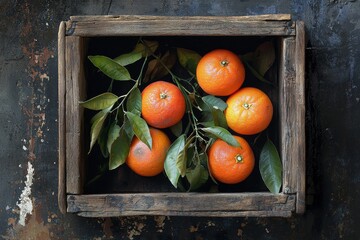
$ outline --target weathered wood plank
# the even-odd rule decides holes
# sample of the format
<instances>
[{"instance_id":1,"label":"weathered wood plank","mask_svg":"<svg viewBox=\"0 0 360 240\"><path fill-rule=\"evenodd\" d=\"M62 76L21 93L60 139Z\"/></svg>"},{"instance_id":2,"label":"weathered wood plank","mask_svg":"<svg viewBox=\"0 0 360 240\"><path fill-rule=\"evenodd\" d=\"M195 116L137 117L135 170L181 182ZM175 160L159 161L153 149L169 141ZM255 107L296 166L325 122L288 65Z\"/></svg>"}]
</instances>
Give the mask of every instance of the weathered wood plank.
<instances>
[{"instance_id":1,"label":"weathered wood plank","mask_svg":"<svg viewBox=\"0 0 360 240\"><path fill-rule=\"evenodd\" d=\"M58 147L59 147L58 156L58 204L60 212L64 214L66 211L66 192L65 185L66 187L65 168L66 145L65 128L65 124L66 120L65 115L66 110L65 107L65 88L66 90L65 81L66 77L65 54L65 22L61 22L59 27L58 36L58 128L59 138Z\"/></svg>"},{"instance_id":2,"label":"weathered wood plank","mask_svg":"<svg viewBox=\"0 0 360 240\"><path fill-rule=\"evenodd\" d=\"M283 192L288 193L297 193L297 175L296 177L299 147L300 141L299 137L302 137L301 129L297 121L300 117L299 116L300 107L298 103L295 57L296 57L295 47L296 43L294 37L287 37L282 40L281 47L279 78L279 90L280 124L280 136L281 148L280 152L283 165Z\"/></svg>"},{"instance_id":3,"label":"weathered wood plank","mask_svg":"<svg viewBox=\"0 0 360 240\"><path fill-rule=\"evenodd\" d=\"M237 16L162 16L140 15L93 15L71 16L70 19L72 21L106 21L115 19L123 21L144 20L165 20L163 21L172 20L204 20L202 19L211 20L224 19L228 20L237 21L291 21L291 14L265 14L261 15Z\"/></svg>"},{"instance_id":4,"label":"weathered wood plank","mask_svg":"<svg viewBox=\"0 0 360 240\"><path fill-rule=\"evenodd\" d=\"M291 195L264 193L220 193L216 194L204 193L143 193L129 194L113 194L91 195L69 195L67 199L68 203L68 212L76 213L81 215L108 216L151 215L176 215L209 216L209 214L213 216L242 216L246 213L253 212L263 212L265 217L273 212L273 215L286 215L295 210L295 196Z\"/></svg>"},{"instance_id":5,"label":"weathered wood plank","mask_svg":"<svg viewBox=\"0 0 360 240\"><path fill-rule=\"evenodd\" d=\"M296 120L299 129L298 136L297 166L296 176L297 178L297 189L296 208L296 212L300 214L305 212L305 187L306 179L305 181L306 171L306 148L305 138L306 140L305 131L305 29L304 22L300 21L296 21L296 56L295 60L296 70L296 89L297 99L296 97L299 112L296 116Z\"/></svg>"},{"instance_id":6,"label":"weathered wood plank","mask_svg":"<svg viewBox=\"0 0 360 240\"><path fill-rule=\"evenodd\" d=\"M194 18L186 17L180 18L148 17L141 18L127 19L120 18L116 19L112 18L106 20L99 21L95 19L91 21L68 21L67 26L69 35L94 37L97 36L154 36L158 35L163 36L224 36L286 36L295 34L295 28L291 21L263 21L259 20L255 21L243 20L239 20L235 18L227 17L216 17L208 18L204 17Z\"/></svg>"},{"instance_id":7,"label":"weathered wood plank","mask_svg":"<svg viewBox=\"0 0 360 240\"><path fill-rule=\"evenodd\" d=\"M83 109L79 107L79 101L85 99L85 92L86 90L84 76L84 71L82 63L84 49L83 48L83 38L72 36L67 36L66 39L66 112L66 189L67 193L80 194L83 192L84 150L83 137L82 139L83 129Z\"/></svg>"},{"instance_id":8,"label":"weathered wood plank","mask_svg":"<svg viewBox=\"0 0 360 240\"><path fill-rule=\"evenodd\" d=\"M78 216L85 217L108 217L131 216L137 216L141 215L146 216L144 215L151 216L176 216L199 217L282 217L287 218L292 216L294 214L290 211L242 211L222 211L218 212L214 211L193 211L189 212L179 211L172 211L164 212L166 211L160 213L156 211L146 211L142 212L134 211L129 211L123 212L120 216L118 212L106 212L102 211L94 212L81 212L77 213Z\"/></svg>"}]
</instances>

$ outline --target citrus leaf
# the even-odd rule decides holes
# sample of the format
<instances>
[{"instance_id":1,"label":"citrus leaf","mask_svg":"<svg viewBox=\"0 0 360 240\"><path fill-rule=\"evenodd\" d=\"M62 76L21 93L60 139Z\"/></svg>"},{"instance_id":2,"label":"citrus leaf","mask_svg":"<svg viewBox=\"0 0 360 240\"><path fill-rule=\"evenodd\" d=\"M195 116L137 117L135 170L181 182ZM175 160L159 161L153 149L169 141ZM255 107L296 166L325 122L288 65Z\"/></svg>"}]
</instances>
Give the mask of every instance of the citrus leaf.
<instances>
[{"instance_id":1,"label":"citrus leaf","mask_svg":"<svg viewBox=\"0 0 360 240\"><path fill-rule=\"evenodd\" d=\"M184 177L186 173L186 169L187 155L187 151L186 144L183 148L183 150L178 154L176 162L176 166L181 176Z\"/></svg>"},{"instance_id":2,"label":"citrus leaf","mask_svg":"<svg viewBox=\"0 0 360 240\"><path fill-rule=\"evenodd\" d=\"M216 137L221 139L230 145L236 147L240 147L240 145L236 140L231 134L229 131L221 127L215 126L213 127L201 128L201 130L216 136Z\"/></svg>"},{"instance_id":3,"label":"citrus leaf","mask_svg":"<svg viewBox=\"0 0 360 240\"><path fill-rule=\"evenodd\" d=\"M275 193L279 193L282 182L282 164L280 158L280 157L275 146L271 141L272 140L268 139L263 147L261 152L260 154L259 167L261 176L265 184L270 191L270 192Z\"/></svg>"},{"instance_id":4,"label":"citrus leaf","mask_svg":"<svg viewBox=\"0 0 360 240\"><path fill-rule=\"evenodd\" d=\"M148 56L151 52L155 52L158 47L158 42L153 41L149 41L143 40L146 45L146 46L142 43L140 43L136 44L135 48L131 52L123 54L119 56L114 59L113 60L122 66L126 66L136 62L137 61L144 57Z\"/></svg>"},{"instance_id":5,"label":"citrus leaf","mask_svg":"<svg viewBox=\"0 0 360 240\"><path fill-rule=\"evenodd\" d=\"M111 79L118 80L130 80L131 78L129 73L127 69L116 62L110 58L109 58L105 56L98 55L96 56L90 56L88 57L89 59L93 64L95 66Z\"/></svg>"},{"instance_id":6,"label":"citrus leaf","mask_svg":"<svg viewBox=\"0 0 360 240\"><path fill-rule=\"evenodd\" d=\"M109 152L107 148L107 142L109 126L107 123L107 126L103 126L99 134L97 141L98 144L101 152L104 157L104 158L108 158L109 154Z\"/></svg>"},{"instance_id":7,"label":"citrus leaf","mask_svg":"<svg viewBox=\"0 0 360 240\"><path fill-rule=\"evenodd\" d=\"M244 61L251 62L254 60L254 52L248 52L248 53L241 55L241 59Z\"/></svg>"},{"instance_id":8,"label":"citrus leaf","mask_svg":"<svg viewBox=\"0 0 360 240\"><path fill-rule=\"evenodd\" d=\"M145 144L150 148L148 149L152 149L152 139L150 133L149 128L145 120L135 114L131 112L126 112L126 115L129 121L133 131L136 136Z\"/></svg>"},{"instance_id":9,"label":"citrus leaf","mask_svg":"<svg viewBox=\"0 0 360 240\"><path fill-rule=\"evenodd\" d=\"M114 141L119 137L120 131L121 128L114 122L110 125L108 133L106 145L109 153L111 152L111 147Z\"/></svg>"},{"instance_id":10,"label":"citrus leaf","mask_svg":"<svg viewBox=\"0 0 360 240\"><path fill-rule=\"evenodd\" d=\"M203 125L205 127L214 127L215 125L214 121L208 121L204 122L199 122L199 124Z\"/></svg>"},{"instance_id":11,"label":"citrus leaf","mask_svg":"<svg viewBox=\"0 0 360 240\"><path fill-rule=\"evenodd\" d=\"M123 67L131 64L134 63L142 58L142 53L140 52L131 52L129 53L123 54L119 56L114 59L113 60L120 65L123 66Z\"/></svg>"},{"instance_id":12,"label":"citrus leaf","mask_svg":"<svg viewBox=\"0 0 360 240\"><path fill-rule=\"evenodd\" d=\"M253 64L254 67L261 76L264 76L266 72L267 72L274 62L275 60L275 50L273 45L272 42L268 41L269 42L265 42L258 46L254 53Z\"/></svg>"},{"instance_id":13,"label":"citrus leaf","mask_svg":"<svg viewBox=\"0 0 360 240\"><path fill-rule=\"evenodd\" d=\"M125 163L127 157L129 153L130 145L130 141L124 129L121 129L118 137L113 143L111 147L109 163L109 170L111 170L115 169Z\"/></svg>"},{"instance_id":14,"label":"citrus leaf","mask_svg":"<svg viewBox=\"0 0 360 240\"><path fill-rule=\"evenodd\" d=\"M128 119L127 121L125 118L124 122L123 127L129 139L132 140L133 136L134 136L134 132L130 123Z\"/></svg>"},{"instance_id":15,"label":"citrus leaf","mask_svg":"<svg viewBox=\"0 0 360 240\"><path fill-rule=\"evenodd\" d=\"M127 99L126 107L128 111L132 111L131 112L136 114L140 116L141 112L142 102L141 93L139 89L140 88L134 88L130 93Z\"/></svg>"},{"instance_id":16,"label":"citrus leaf","mask_svg":"<svg viewBox=\"0 0 360 240\"><path fill-rule=\"evenodd\" d=\"M178 157L180 153L184 150L185 144L185 135L183 134L174 141L170 147L167 153L164 165L165 172L168 178L174 187L177 188L177 186L178 180L180 176L180 172L178 166Z\"/></svg>"},{"instance_id":17,"label":"citrus leaf","mask_svg":"<svg viewBox=\"0 0 360 240\"><path fill-rule=\"evenodd\" d=\"M197 53L194 51L187 49L181 48L177 48L177 54L180 65L186 69L190 72L195 75L196 73L196 69L197 65L201 58L201 56Z\"/></svg>"},{"instance_id":18,"label":"citrus leaf","mask_svg":"<svg viewBox=\"0 0 360 240\"><path fill-rule=\"evenodd\" d=\"M90 153L92 149L92 148L97 140L99 136L101 130L103 126L105 120L108 114L109 113L105 111L101 111L99 116L92 124L90 132L91 139L90 143L90 147L88 153Z\"/></svg>"},{"instance_id":19,"label":"citrus leaf","mask_svg":"<svg viewBox=\"0 0 360 240\"><path fill-rule=\"evenodd\" d=\"M268 84L273 85L273 83L264 78L261 74L257 72L257 70L253 68L249 62L243 59L242 59L246 66L256 78L263 82Z\"/></svg>"},{"instance_id":20,"label":"citrus leaf","mask_svg":"<svg viewBox=\"0 0 360 240\"><path fill-rule=\"evenodd\" d=\"M223 111L227 108L227 104L221 99L212 95L207 95L203 97L202 96L202 100L210 107Z\"/></svg>"},{"instance_id":21,"label":"citrus leaf","mask_svg":"<svg viewBox=\"0 0 360 240\"><path fill-rule=\"evenodd\" d=\"M227 122L224 114L220 109L212 109L211 114L212 112L213 121L215 126L218 126L223 128L226 129L228 128Z\"/></svg>"},{"instance_id":22,"label":"citrus leaf","mask_svg":"<svg viewBox=\"0 0 360 240\"><path fill-rule=\"evenodd\" d=\"M171 132L177 137L179 137L182 133L183 132L182 129L183 131L182 125L182 121L179 121L178 123L170 127Z\"/></svg>"},{"instance_id":23,"label":"citrus leaf","mask_svg":"<svg viewBox=\"0 0 360 240\"><path fill-rule=\"evenodd\" d=\"M111 106L108 108L104 109L100 111L91 118L90 123L91 124L92 124L97 120L102 117L104 113L107 113L111 110L112 106Z\"/></svg>"},{"instance_id":24,"label":"citrus leaf","mask_svg":"<svg viewBox=\"0 0 360 240\"><path fill-rule=\"evenodd\" d=\"M82 102L80 102L80 105L85 108L93 110L102 110L110 107L118 100L118 96L115 95L115 94L108 92L104 93L103 93L90 99Z\"/></svg>"},{"instance_id":25,"label":"citrus leaf","mask_svg":"<svg viewBox=\"0 0 360 240\"><path fill-rule=\"evenodd\" d=\"M212 181L216 184L218 184L214 177L212 175L210 170L209 169L209 161L208 156L205 151L204 153L199 155L201 162L204 162L206 165L206 167L208 171L210 177Z\"/></svg>"},{"instance_id":26,"label":"citrus leaf","mask_svg":"<svg viewBox=\"0 0 360 240\"><path fill-rule=\"evenodd\" d=\"M148 64L148 67L146 72L144 78L143 82L146 82L150 80L159 79L169 74L168 70L170 70L174 65L176 61L176 56L172 52L168 51L159 59L161 60L155 59L151 60ZM163 66L165 65L166 67Z\"/></svg>"},{"instance_id":27,"label":"citrus leaf","mask_svg":"<svg viewBox=\"0 0 360 240\"><path fill-rule=\"evenodd\" d=\"M205 182L206 183L209 177L209 174L207 170L202 164L198 163L195 167L194 169L188 169L186 173L186 177L190 185L189 190L190 191L195 190L202 186Z\"/></svg>"},{"instance_id":28,"label":"citrus leaf","mask_svg":"<svg viewBox=\"0 0 360 240\"><path fill-rule=\"evenodd\" d=\"M156 41L153 41L143 40L143 43L138 43L133 51L134 52L138 52L142 54L142 57L146 57L150 55L155 52L159 45L160 44Z\"/></svg>"}]
</instances>

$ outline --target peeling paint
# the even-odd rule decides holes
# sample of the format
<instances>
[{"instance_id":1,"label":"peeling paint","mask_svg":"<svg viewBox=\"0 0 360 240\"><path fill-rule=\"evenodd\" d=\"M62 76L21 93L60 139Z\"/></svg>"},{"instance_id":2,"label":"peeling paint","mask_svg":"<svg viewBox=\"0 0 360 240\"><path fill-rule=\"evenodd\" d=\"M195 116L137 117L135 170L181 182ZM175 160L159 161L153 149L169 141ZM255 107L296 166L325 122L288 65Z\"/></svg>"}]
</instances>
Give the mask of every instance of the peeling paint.
<instances>
[{"instance_id":1,"label":"peeling paint","mask_svg":"<svg viewBox=\"0 0 360 240\"><path fill-rule=\"evenodd\" d=\"M25 222L27 214L32 214L33 209L33 205L32 201L30 197L31 193L31 187L33 183L34 173L34 169L31 163L29 161L28 163L27 174L26 176L25 187L22 192L20 196L19 201L16 205L20 208L19 224L25 226Z\"/></svg>"}]
</instances>

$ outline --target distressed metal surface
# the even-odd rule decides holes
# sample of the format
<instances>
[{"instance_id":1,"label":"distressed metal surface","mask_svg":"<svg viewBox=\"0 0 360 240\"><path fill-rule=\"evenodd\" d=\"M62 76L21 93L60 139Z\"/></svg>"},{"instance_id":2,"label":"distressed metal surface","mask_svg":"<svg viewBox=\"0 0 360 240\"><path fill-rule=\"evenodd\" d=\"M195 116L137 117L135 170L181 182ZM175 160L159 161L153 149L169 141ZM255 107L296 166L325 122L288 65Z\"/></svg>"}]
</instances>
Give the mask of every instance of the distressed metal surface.
<instances>
[{"instance_id":1,"label":"distressed metal surface","mask_svg":"<svg viewBox=\"0 0 360 240\"><path fill-rule=\"evenodd\" d=\"M360 2L355 0L302 0L254 1L156 0L152 1L136 0L113 1L109 0L97 1L39 1L0 1L0 98L3 102L0 106L0 163L0 218L0 236L5 239L104 239L108 238L121 239L346 239L360 239L360 233L357 225L360 221L360 190L358 186L360 181L359 140L357 135L360 131L359 54L358 42L360 33L359 16ZM307 150L307 209L305 215L288 219L270 218L204 218L182 217L133 217L98 219L90 219L60 214L57 205L57 32L60 21L68 19L70 15L95 14L209 15L244 15L270 13L291 13L295 19L304 19L308 39L306 52ZM29 162L35 171L32 179L29 170ZM26 217L25 226L21 225L21 216Z\"/></svg>"}]
</instances>

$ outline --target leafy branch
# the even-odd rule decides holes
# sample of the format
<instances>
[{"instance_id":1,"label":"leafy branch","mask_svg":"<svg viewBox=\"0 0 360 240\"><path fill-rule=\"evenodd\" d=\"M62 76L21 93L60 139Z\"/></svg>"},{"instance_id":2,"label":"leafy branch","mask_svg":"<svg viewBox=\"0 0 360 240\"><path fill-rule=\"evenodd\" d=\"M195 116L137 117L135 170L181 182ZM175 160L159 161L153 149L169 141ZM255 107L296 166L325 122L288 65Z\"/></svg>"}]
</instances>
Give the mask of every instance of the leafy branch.
<instances>
[{"instance_id":1,"label":"leafy branch","mask_svg":"<svg viewBox=\"0 0 360 240\"><path fill-rule=\"evenodd\" d=\"M148 41L141 38L132 51L121 55L113 59L102 55L89 56L89 61L111 80L108 91L81 103L83 107L91 110L98 111L91 120L90 142L89 153L97 141L104 158L109 158L108 169L113 170L125 163L129 150L131 141L134 135L152 149L152 140L147 123L141 116L141 109L142 103L140 87L150 81L162 78L169 75L172 81L180 90L185 98L186 106L186 118L170 128L176 137L167 153L164 165L165 173L169 180L175 188L194 190L200 187L208 181L209 177L215 182L208 169L208 161L207 150L216 139L221 139L230 145L239 147L238 143L229 131L224 114L227 104L220 98L210 95L203 96L196 82L196 68L201 56L194 51L182 48L158 50L159 43L155 41ZM263 77L269 69L275 60L275 53L271 43L267 42L258 47L255 51L240 57L256 78L267 83L274 84ZM266 144L262 150L260 171L266 184L271 191L279 191L279 178L268 177L275 172L279 172L278 160L279 160L270 144ZM119 96L112 92L113 84L125 81L135 82L126 93ZM127 67L142 60L136 78L132 77ZM180 67L186 70L187 76L180 76L175 73L174 66Z\"/></svg>"}]
</instances>

